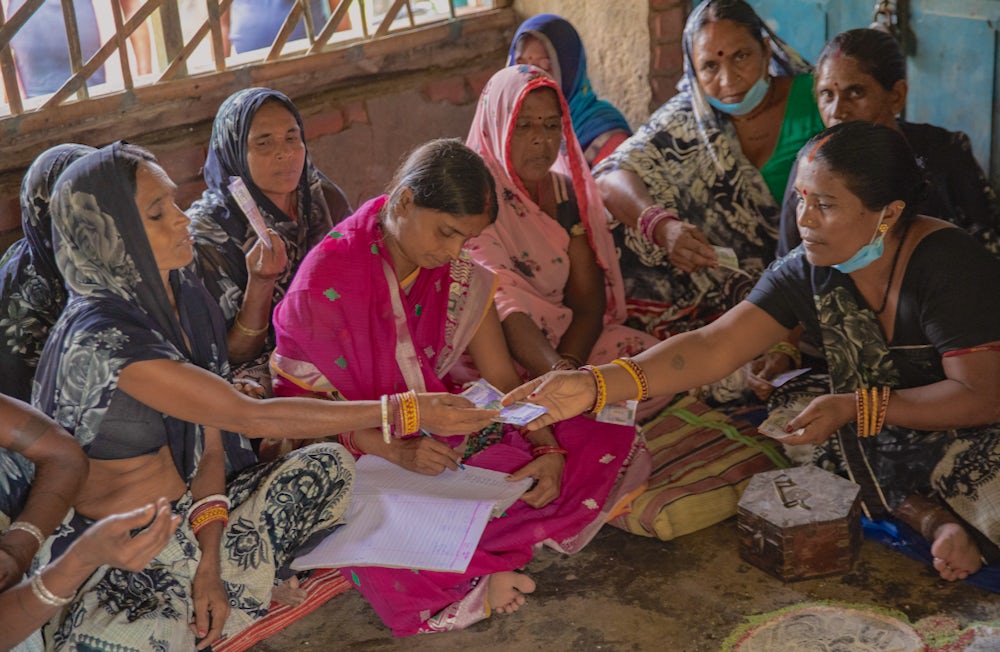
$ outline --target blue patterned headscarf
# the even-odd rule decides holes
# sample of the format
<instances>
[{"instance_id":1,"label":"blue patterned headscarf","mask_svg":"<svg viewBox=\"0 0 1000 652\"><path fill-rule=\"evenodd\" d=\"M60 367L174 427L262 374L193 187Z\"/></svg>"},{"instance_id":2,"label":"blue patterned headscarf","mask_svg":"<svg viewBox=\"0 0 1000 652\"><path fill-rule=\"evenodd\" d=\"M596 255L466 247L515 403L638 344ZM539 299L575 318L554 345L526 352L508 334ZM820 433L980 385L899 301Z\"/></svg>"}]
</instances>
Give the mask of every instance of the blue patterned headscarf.
<instances>
[{"instance_id":1,"label":"blue patterned headscarf","mask_svg":"<svg viewBox=\"0 0 1000 652\"><path fill-rule=\"evenodd\" d=\"M553 65L553 72L568 103L574 130L581 147L584 151L598 135L614 129L621 129L631 134L631 130L625 117L609 102L597 99L587 75L585 49L578 34L571 24L560 16L553 14L539 14L522 23L515 34L509 50L507 66L515 64L519 41L525 36L532 36L544 44Z\"/></svg>"},{"instance_id":2,"label":"blue patterned headscarf","mask_svg":"<svg viewBox=\"0 0 1000 652\"><path fill-rule=\"evenodd\" d=\"M146 360L166 359L192 363L224 377L229 373L223 316L191 269L173 270L169 276L180 319L172 308L134 199L136 190L134 164L128 161L119 141L82 158L67 168L54 187L51 204L56 262L71 293L69 303L52 332L42 354L36 378L35 404L71 432L86 449L95 440L117 386L121 370L130 364ZM191 479L203 449L202 426L163 415L169 446L181 478ZM255 460L244 437L226 434L223 439L230 470L239 470Z\"/></svg>"},{"instance_id":3,"label":"blue patterned headscarf","mask_svg":"<svg viewBox=\"0 0 1000 652\"><path fill-rule=\"evenodd\" d=\"M64 144L50 148L37 157L27 171L21 184L20 197L23 238L9 248L0 263L0 386L0 392L25 401L30 401L31 386L39 356L50 331L66 303L66 292L56 264L51 239L50 196L57 178L72 162L94 151L92 147L76 144Z\"/></svg>"}]
</instances>

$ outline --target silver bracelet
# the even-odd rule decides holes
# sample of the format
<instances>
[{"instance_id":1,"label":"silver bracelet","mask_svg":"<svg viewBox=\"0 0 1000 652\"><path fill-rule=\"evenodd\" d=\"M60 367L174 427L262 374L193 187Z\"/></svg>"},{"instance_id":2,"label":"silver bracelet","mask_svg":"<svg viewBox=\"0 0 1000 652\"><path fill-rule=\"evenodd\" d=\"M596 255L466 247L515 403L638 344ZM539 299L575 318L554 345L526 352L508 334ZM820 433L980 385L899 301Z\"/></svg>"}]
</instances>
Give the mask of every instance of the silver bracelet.
<instances>
[{"instance_id":1,"label":"silver bracelet","mask_svg":"<svg viewBox=\"0 0 1000 652\"><path fill-rule=\"evenodd\" d=\"M16 521L11 523L4 534L14 531L22 531L26 532L35 538L40 548L45 543L45 537L39 528L30 522L24 521Z\"/></svg>"},{"instance_id":2,"label":"silver bracelet","mask_svg":"<svg viewBox=\"0 0 1000 652\"><path fill-rule=\"evenodd\" d=\"M45 569L44 565L32 576L31 583L31 589L36 598L45 605L56 607L65 606L73 601L74 596L63 598L57 596L50 591L44 584L41 575Z\"/></svg>"}]
</instances>

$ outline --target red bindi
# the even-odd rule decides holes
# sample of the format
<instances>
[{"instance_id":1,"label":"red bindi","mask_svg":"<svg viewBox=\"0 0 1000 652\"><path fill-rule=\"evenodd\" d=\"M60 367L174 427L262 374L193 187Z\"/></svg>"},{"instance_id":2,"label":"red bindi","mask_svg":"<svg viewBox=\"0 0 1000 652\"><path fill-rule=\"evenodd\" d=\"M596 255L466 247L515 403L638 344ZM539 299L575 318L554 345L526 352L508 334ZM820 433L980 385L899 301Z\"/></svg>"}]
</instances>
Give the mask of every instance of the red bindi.
<instances>
[{"instance_id":1,"label":"red bindi","mask_svg":"<svg viewBox=\"0 0 1000 652\"><path fill-rule=\"evenodd\" d=\"M724 56L724 51L720 50L717 52L717 56L721 57Z\"/></svg>"},{"instance_id":2,"label":"red bindi","mask_svg":"<svg viewBox=\"0 0 1000 652\"><path fill-rule=\"evenodd\" d=\"M804 190L803 188L802 193L803 196L807 196L808 194L808 192L805 188Z\"/></svg>"}]
</instances>

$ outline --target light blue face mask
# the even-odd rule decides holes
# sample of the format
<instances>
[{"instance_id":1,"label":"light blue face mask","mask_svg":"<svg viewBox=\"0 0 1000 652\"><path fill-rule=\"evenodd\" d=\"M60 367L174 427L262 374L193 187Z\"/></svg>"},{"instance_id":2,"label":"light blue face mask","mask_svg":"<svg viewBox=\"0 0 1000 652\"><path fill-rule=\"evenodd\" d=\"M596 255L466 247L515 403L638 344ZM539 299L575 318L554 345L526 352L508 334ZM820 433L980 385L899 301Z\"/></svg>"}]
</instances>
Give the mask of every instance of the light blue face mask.
<instances>
[{"instance_id":1,"label":"light blue face mask","mask_svg":"<svg viewBox=\"0 0 1000 652\"><path fill-rule=\"evenodd\" d=\"M843 273L848 274L861 269L869 265L883 255L884 251L884 240L886 231L880 232L884 215L887 207L884 207L880 215L879 224L877 225L871 241L867 244L863 246L848 260L842 263L832 265L833 268Z\"/></svg>"},{"instance_id":2,"label":"light blue face mask","mask_svg":"<svg viewBox=\"0 0 1000 652\"><path fill-rule=\"evenodd\" d=\"M769 76L765 75L756 82L747 92L742 100L738 103L726 104L713 97L706 95L706 98L711 106L728 114L733 115L742 116L752 111L759 105L766 95L770 86L771 81Z\"/></svg>"}]
</instances>

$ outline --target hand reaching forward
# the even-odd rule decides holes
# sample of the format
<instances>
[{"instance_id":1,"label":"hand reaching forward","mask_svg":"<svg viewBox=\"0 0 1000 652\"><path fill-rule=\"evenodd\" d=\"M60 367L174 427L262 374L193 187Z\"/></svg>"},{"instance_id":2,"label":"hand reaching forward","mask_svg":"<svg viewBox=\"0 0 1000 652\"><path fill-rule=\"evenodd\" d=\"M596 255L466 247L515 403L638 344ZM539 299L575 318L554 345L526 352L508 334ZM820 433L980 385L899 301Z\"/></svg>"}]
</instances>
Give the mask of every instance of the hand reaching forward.
<instances>
[{"instance_id":1,"label":"hand reaching forward","mask_svg":"<svg viewBox=\"0 0 1000 652\"><path fill-rule=\"evenodd\" d=\"M507 405L524 400L546 407L549 411L526 425L527 429L533 431L545 426L567 419L587 411L594 405L596 396L596 385L593 377L588 371L555 371L546 374L530 381L513 390L503 397L502 404Z\"/></svg>"},{"instance_id":2,"label":"hand reaching forward","mask_svg":"<svg viewBox=\"0 0 1000 652\"><path fill-rule=\"evenodd\" d=\"M418 395L421 428L434 433L443 435L464 434L478 431L490 424L500 413L496 410L490 410L477 408L464 397L447 393L419 394Z\"/></svg>"},{"instance_id":3,"label":"hand reaching forward","mask_svg":"<svg viewBox=\"0 0 1000 652\"><path fill-rule=\"evenodd\" d=\"M673 265L682 271L690 273L705 267L716 267L718 262L716 254L706 236L695 226L686 222L675 220L663 220L657 227L654 236L656 243L666 249L668 257Z\"/></svg>"}]
</instances>

